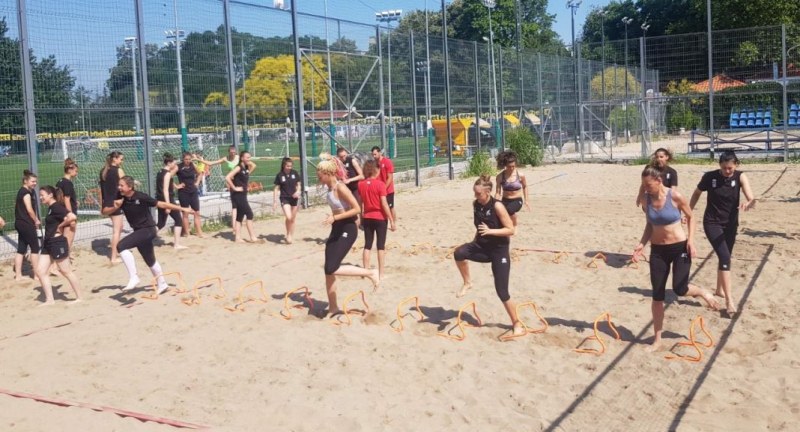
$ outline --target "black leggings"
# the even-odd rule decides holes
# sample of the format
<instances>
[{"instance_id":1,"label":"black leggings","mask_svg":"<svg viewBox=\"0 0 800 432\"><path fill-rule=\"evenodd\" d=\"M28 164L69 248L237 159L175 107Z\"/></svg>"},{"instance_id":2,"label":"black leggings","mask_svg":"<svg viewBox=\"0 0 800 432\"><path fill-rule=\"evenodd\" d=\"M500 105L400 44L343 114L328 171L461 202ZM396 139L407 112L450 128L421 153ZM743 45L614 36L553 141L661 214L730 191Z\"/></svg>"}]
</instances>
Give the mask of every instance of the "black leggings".
<instances>
[{"instance_id":1,"label":"black leggings","mask_svg":"<svg viewBox=\"0 0 800 432\"><path fill-rule=\"evenodd\" d=\"M511 262L509 250L509 244L481 245L476 242L472 242L461 245L454 251L454 260L459 261L468 260L483 263L491 263L496 293L502 302L506 302L510 300L509 289L510 266Z\"/></svg>"},{"instance_id":2,"label":"black leggings","mask_svg":"<svg viewBox=\"0 0 800 432\"><path fill-rule=\"evenodd\" d=\"M167 210L159 208L158 211L158 216L157 229L160 230L166 225L168 217L172 218L174 223L174 227L182 227L182 216L180 211L172 210L167 214ZM175 204L171 199L171 203Z\"/></svg>"},{"instance_id":3,"label":"black leggings","mask_svg":"<svg viewBox=\"0 0 800 432\"><path fill-rule=\"evenodd\" d=\"M40 242L38 237L36 228L32 225L25 223L16 223L15 228L18 234L17 249L17 254L25 255L29 247L32 254L40 254Z\"/></svg>"},{"instance_id":4,"label":"black leggings","mask_svg":"<svg viewBox=\"0 0 800 432\"><path fill-rule=\"evenodd\" d=\"M729 271L731 267L731 258L736 239L738 223L730 223L726 225L703 223L704 231L718 258L718 270L725 271Z\"/></svg>"},{"instance_id":5,"label":"black leggings","mask_svg":"<svg viewBox=\"0 0 800 432\"><path fill-rule=\"evenodd\" d=\"M117 247L117 251L121 252L128 249L137 248L148 267L152 267L156 262L153 241L156 236L156 229L151 227L136 230L132 233L120 240Z\"/></svg>"},{"instance_id":6,"label":"black leggings","mask_svg":"<svg viewBox=\"0 0 800 432\"><path fill-rule=\"evenodd\" d=\"M249 220L253 220L254 216L251 208L247 199L247 193L241 192L231 193L232 207L237 211L236 222L242 222L245 218L245 217Z\"/></svg>"},{"instance_id":7,"label":"black leggings","mask_svg":"<svg viewBox=\"0 0 800 432\"><path fill-rule=\"evenodd\" d=\"M385 250L385 246L388 223L386 220L368 219L362 219L362 226L364 230L365 241L364 248L371 251L375 234L377 234L377 250Z\"/></svg>"},{"instance_id":8,"label":"black leggings","mask_svg":"<svg viewBox=\"0 0 800 432\"><path fill-rule=\"evenodd\" d=\"M335 221L332 225L331 232L326 242L324 271L326 275L331 275L338 270L342 262L352 247L356 240L358 232L356 224L356 217Z\"/></svg>"},{"instance_id":9,"label":"black leggings","mask_svg":"<svg viewBox=\"0 0 800 432\"><path fill-rule=\"evenodd\" d=\"M670 273L670 266L672 266L672 288L676 295L683 296L688 292L689 276L691 265L691 259L686 247L688 242L685 241L666 245L651 245L650 266L650 275L653 292L652 297L654 301L664 301L667 279Z\"/></svg>"}]
</instances>

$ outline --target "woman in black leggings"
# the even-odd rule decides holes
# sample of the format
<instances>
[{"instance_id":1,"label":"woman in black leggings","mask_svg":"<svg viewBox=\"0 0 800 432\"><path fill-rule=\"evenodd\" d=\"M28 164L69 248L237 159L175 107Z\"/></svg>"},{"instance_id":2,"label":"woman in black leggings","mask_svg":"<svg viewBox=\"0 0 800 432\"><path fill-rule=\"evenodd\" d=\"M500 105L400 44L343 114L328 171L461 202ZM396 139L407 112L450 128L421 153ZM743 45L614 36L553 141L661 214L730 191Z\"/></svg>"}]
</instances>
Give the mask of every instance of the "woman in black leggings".
<instances>
[{"instance_id":1,"label":"woman in black leggings","mask_svg":"<svg viewBox=\"0 0 800 432\"><path fill-rule=\"evenodd\" d=\"M733 151L725 151L720 155L719 164L720 169L705 173L699 183L690 200L690 207L693 209L703 192L708 192L708 199L703 220L703 228L708 239L714 249L719 261L715 295L726 298L726 309L729 314L733 314L738 311L731 292L731 279L730 275L731 257L736 237L740 210L746 211L754 207L756 202L746 175L736 169L740 162ZM740 192L743 192L747 201L740 204Z\"/></svg>"},{"instance_id":2,"label":"woman in black leggings","mask_svg":"<svg viewBox=\"0 0 800 432\"><path fill-rule=\"evenodd\" d=\"M156 177L156 200L176 204L174 193L175 186L172 178L177 172L177 165L174 156L170 153L165 153L163 157L163 166ZM157 230L159 231L165 227L169 217L173 220L174 239L173 243L174 249L187 249L178 243L182 233L182 217L181 212L158 208L158 215Z\"/></svg>"},{"instance_id":3,"label":"woman in black leggings","mask_svg":"<svg viewBox=\"0 0 800 432\"><path fill-rule=\"evenodd\" d=\"M696 222L686 199L675 190L664 186L662 178L662 171L649 164L642 172L641 181L645 196L644 210L647 221L643 234L632 255L632 262L638 262L648 241L651 243L650 267L652 290L652 300L651 309L653 317L654 337L650 350L656 350L660 347L664 316L664 301L667 279L672 270L672 288L676 295L681 296L702 297L713 310L717 308L716 301L710 293L689 283L691 260L696 254L693 241ZM681 212L685 215L688 225L688 234L684 232L681 222Z\"/></svg>"},{"instance_id":4,"label":"woman in black leggings","mask_svg":"<svg viewBox=\"0 0 800 432\"><path fill-rule=\"evenodd\" d=\"M378 270L371 270L351 265L342 265L342 262L356 241L358 230L356 224L356 216L360 211L360 207L355 198L344 183L339 180L340 168L330 155L324 154L319 157L323 160L317 165L317 173L320 183L328 186L327 199L331 212L322 223L326 225L331 225L331 232L326 242L324 271L326 282L326 287L329 304L329 312L332 317L342 312L338 307L335 282L337 276L350 276L369 277L375 290L379 285L379 277Z\"/></svg>"},{"instance_id":5,"label":"woman in black leggings","mask_svg":"<svg viewBox=\"0 0 800 432\"><path fill-rule=\"evenodd\" d=\"M130 290L137 286L140 281L137 272L135 261L130 249L137 248L154 277L158 278L158 294L163 292L169 287L162 275L162 269L155 256L153 241L156 236L156 225L149 208L156 207L163 209L169 209L173 211L191 212L192 208L183 208L177 205L163 201L159 201L144 193L136 191L134 180L131 176L124 176L119 181L119 191L122 197L114 201L112 207L103 208L103 213L108 214L122 210L133 232L121 240L117 247L120 256L129 274L129 281L123 290Z\"/></svg>"},{"instance_id":6,"label":"woman in black leggings","mask_svg":"<svg viewBox=\"0 0 800 432\"><path fill-rule=\"evenodd\" d=\"M385 258L386 253L385 248L387 228L396 231L395 223L388 204L385 184L378 178L379 170L375 161L369 160L364 165L362 175L367 178L358 182L358 191L363 206L362 225L364 232L365 240L362 258L364 269L370 269L370 258L373 241L377 236L378 264L379 275L382 280L384 274Z\"/></svg>"},{"instance_id":7,"label":"woman in black leggings","mask_svg":"<svg viewBox=\"0 0 800 432\"><path fill-rule=\"evenodd\" d=\"M520 335L524 333L524 329L517 316L515 304L511 301L508 289L511 263L509 246L511 237L516 232L513 223L503 203L492 196L493 183L488 175L483 175L474 183L473 190L475 200L473 204L473 219L476 231L473 241L459 246L454 253L455 262L463 280L463 285L456 297L462 297L472 287L468 261L473 261L483 263L491 263L495 289L509 316L513 327L513 335Z\"/></svg>"},{"instance_id":8,"label":"woman in black leggings","mask_svg":"<svg viewBox=\"0 0 800 432\"><path fill-rule=\"evenodd\" d=\"M255 238L253 227L253 213L247 198L249 183L249 176L256 166L250 161L251 157L250 153L246 151L242 151L239 156L239 164L230 171L225 178L229 189L235 216L233 228L235 238L234 241L238 243L243 242L240 235L243 220L245 222L249 237L249 242L254 242Z\"/></svg>"}]
</instances>

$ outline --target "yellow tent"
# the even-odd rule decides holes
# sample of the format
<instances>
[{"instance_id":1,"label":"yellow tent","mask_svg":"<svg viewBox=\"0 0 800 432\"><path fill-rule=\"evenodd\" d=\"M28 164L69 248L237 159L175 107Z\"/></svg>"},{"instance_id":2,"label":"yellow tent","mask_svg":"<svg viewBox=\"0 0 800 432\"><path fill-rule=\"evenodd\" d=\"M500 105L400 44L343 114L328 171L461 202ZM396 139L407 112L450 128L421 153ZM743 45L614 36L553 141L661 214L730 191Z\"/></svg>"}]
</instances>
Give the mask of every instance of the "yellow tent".
<instances>
[{"instance_id":1,"label":"yellow tent","mask_svg":"<svg viewBox=\"0 0 800 432\"><path fill-rule=\"evenodd\" d=\"M453 156L462 156L466 147L469 143L468 130L473 122L471 119L463 119L453 118L451 121L451 127L453 146ZM435 135L435 142L438 149L437 152L441 152L446 151L447 133L447 124L446 120L431 120Z\"/></svg>"},{"instance_id":2,"label":"yellow tent","mask_svg":"<svg viewBox=\"0 0 800 432\"><path fill-rule=\"evenodd\" d=\"M519 126L520 122L518 118L515 115L511 114L504 114L503 116L505 120L509 122L513 127L515 127Z\"/></svg>"}]
</instances>

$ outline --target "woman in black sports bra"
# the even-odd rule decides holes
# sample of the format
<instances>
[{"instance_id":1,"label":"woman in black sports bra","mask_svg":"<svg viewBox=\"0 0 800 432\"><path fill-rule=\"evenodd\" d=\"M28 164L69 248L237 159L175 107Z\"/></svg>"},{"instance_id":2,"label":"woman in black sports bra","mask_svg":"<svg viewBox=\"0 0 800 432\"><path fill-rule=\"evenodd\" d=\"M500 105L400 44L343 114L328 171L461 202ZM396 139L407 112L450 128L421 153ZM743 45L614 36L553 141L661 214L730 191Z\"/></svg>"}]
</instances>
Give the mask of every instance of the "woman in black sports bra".
<instances>
[{"instance_id":1,"label":"woman in black sports bra","mask_svg":"<svg viewBox=\"0 0 800 432\"><path fill-rule=\"evenodd\" d=\"M126 176L121 167L125 156L120 151L112 151L107 156L105 166L101 171L99 181L102 200L101 211L104 214L108 214L112 222L112 235L110 244L111 252L110 260L112 264L120 262L117 251L117 246L121 237L123 225L122 211L118 209L114 212L109 213L102 210L108 208L114 207L114 201L119 198L118 184L121 177Z\"/></svg>"},{"instance_id":2,"label":"woman in black sports bra","mask_svg":"<svg viewBox=\"0 0 800 432\"><path fill-rule=\"evenodd\" d=\"M517 227L517 219L516 215L524 206L527 210L531 210L527 200L528 195L526 178L517 169L517 156L515 152L509 150L500 153L497 157L498 168L503 170L496 177L497 187L496 185L495 199L501 200L512 220L514 226Z\"/></svg>"}]
</instances>

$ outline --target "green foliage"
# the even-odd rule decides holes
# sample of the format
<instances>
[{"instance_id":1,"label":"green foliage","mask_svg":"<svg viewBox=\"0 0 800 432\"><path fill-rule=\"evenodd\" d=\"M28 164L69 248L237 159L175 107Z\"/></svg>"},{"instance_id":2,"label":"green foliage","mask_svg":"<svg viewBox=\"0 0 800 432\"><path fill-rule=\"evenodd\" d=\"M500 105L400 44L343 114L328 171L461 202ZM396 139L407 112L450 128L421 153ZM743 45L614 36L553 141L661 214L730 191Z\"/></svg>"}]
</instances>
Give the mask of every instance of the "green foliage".
<instances>
[{"instance_id":1,"label":"green foliage","mask_svg":"<svg viewBox=\"0 0 800 432\"><path fill-rule=\"evenodd\" d=\"M629 72L623 67L612 66L607 68L601 73L599 73L593 77L590 83L592 94L598 97L604 94L606 99L624 99L628 96L641 94L641 85L634 75ZM603 93L603 84L605 84L605 93ZM627 82L627 95L626 92L626 80Z\"/></svg>"},{"instance_id":2,"label":"green foliage","mask_svg":"<svg viewBox=\"0 0 800 432\"><path fill-rule=\"evenodd\" d=\"M685 130L689 130L697 128L701 122L701 117L693 112L690 102L683 99L672 100L667 108L667 117L666 121L667 131L670 133L677 133L682 128Z\"/></svg>"},{"instance_id":3,"label":"green foliage","mask_svg":"<svg viewBox=\"0 0 800 432\"><path fill-rule=\"evenodd\" d=\"M616 107L609 113L609 122L613 130L619 132L626 130L639 130L641 127L641 120L638 108L632 105L627 105L627 117L626 115L626 111L624 107ZM627 121L627 128L626 125L626 119Z\"/></svg>"},{"instance_id":4,"label":"green foliage","mask_svg":"<svg viewBox=\"0 0 800 432\"><path fill-rule=\"evenodd\" d=\"M759 58L759 48L754 42L750 41L743 41L739 46L734 56L733 61L737 66L746 67L751 65L755 63Z\"/></svg>"},{"instance_id":5,"label":"green foliage","mask_svg":"<svg viewBox=\"0 0 800 432\"><path fill-rule=\"evenodd\" d=\"M466 172L461 176L465 178L474 177L484 175L488 175L492 176L496 174L495 164L493 159L490 156L488 152L481 151L476 153L475 153L469 161Z\"/></svg>"},{"instance_id":6,"label":"green foliage","mask_svg":"<svg viewBox=\"0 0 800 432\"><path fill-rule=\"evenodd\" d=\"M518 158L518 162L523 165L538 166L542 164L543 156L542 144L539 135L534 133L529 129L525 127L517 127L506 132L505 136L506 142L510 149L516 153Z\"/></svg>"}]
</instances>

